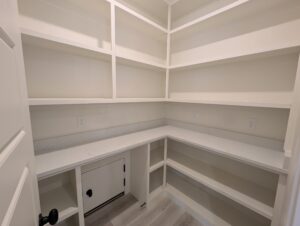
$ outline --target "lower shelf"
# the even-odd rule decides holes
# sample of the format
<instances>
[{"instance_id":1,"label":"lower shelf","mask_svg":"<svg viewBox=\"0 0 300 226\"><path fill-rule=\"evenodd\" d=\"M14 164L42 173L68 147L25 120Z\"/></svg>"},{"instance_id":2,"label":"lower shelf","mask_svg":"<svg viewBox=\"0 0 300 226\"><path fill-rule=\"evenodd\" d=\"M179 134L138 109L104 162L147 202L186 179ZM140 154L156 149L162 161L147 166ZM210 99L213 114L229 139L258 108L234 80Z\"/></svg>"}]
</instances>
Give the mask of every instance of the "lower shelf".
<instances>
[{"instance_id":1,"label":"lower shelf","mask_svg":"<svg viewBox=\"0 0 300 226\"><path fill-rule=\"evenodd\" d=\"M231 188L213 179L208 177L185 166L177 162L170 159L167 160L167 165L172 168L188 177L221 194L244 206L265 217L269 219L272 219L273 212L273 208L255 199Z\"/></svg>"},{"instance_id":2,"label":"lower shelf","mask_svg":"<svg viewBox=\"0 0 300 226\"><path fill-rule=\"evenodd\" d=\"M78 212L78 208L74 199L73 198L72 190L67 187L60 187L40 194L40 197L42 212L43 215L48 215L49 211L54 208L58 209L59 213L59 221L57 222L61 222L74 215Z\"/></svg>"},{"instance_id":3,"label":"lower shelf","mask_svg":"<svg viewBox=\"0 0 300 226\"><path fill-rule=\"evenodd\" d=\"M214 226L212 225L219 226L229 226L231 225L218 217L213 213L209 211L205 208L199 204L195 202L195 201L184 194L171 185L168 184L165 189L165 190L171 197L173 199L179 203L179 205L183 206L196 218L202 223L206 226Z\"/></svg>"},{"instance_id":4,"label":"lower shelf","mask_svg":"<svg viewBox=\"0 0 300 226\"><path fill-rule=\"evenodd\" d=\"M268 226L272 225L270 220L229 199L189 178L179 172L168 167L167 172L167 184L166 189L170 194L174 201L181 205L196 218L205 225L225 226L229 225L234 226Z\"/></svg>"}]
</instances>

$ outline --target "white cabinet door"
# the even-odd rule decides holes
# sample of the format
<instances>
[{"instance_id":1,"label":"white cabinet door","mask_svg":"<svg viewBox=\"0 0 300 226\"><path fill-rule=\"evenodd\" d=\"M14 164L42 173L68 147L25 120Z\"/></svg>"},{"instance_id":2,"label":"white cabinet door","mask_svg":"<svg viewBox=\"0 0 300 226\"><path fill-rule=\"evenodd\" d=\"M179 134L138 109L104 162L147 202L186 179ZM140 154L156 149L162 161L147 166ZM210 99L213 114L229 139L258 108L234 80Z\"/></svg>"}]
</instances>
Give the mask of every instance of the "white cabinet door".
<instances>
[{"instance_id":1,"label":"white cabinet door","mask_svg":"<svg viewBox=\"0 0 300 226\"><path fill-rule=\"evenodd\" d=\"M0 222L1 226L33 226L38 224L38 213L39 208L35 172L33 168L34 158L30 124L25 81L24 65L23 64L20 34L17 27L17 4L16 0L0 0L0 182Z\"/></svg>"},{"instance_id":2,"label":"white cabinet door","mask_svg":"<svg viewBox=\"0 0 300 226\"><path fill-rule=\"evenodd\" d=\"M84 213L89 211L100 205L119 194L125 191L125 186L124 181L125 177L125 173L123 169L123 165L125 164L125 160L121 159L110 163L104 166L89 171L82 174L82 185L83 199Z\"/></svg>"}]
</instances>

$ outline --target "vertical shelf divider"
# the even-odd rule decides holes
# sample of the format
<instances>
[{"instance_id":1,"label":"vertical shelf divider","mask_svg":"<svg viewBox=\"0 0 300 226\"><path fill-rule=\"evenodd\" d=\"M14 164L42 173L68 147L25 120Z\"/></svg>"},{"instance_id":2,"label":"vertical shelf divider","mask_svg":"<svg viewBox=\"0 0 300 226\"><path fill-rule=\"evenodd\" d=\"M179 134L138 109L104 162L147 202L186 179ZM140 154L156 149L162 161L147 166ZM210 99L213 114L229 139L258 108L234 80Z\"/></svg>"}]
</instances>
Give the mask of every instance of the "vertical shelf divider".
<instances>
[{"instance_id":1,"label":"vertical shelf divider","mask_svg":"<svg viewBox=\"0 0 300 226\"><path fill-rule=\"evenodd\" d=\"M75 168L76 186L77 198L78 208L79 224L80 226L84 226L85 225L84 216L83 207L82 190L81 170L80 166Z\"/></svg>"},{"instance_id":2,"label":"vertical shelf divider","mask_svg":"<svg viewBox=\"0 0 300 226\"><path fill-rule=\"evenodd\" d=\"M116 99L117 98L116 81L116 43L116 24L115 3L111 1L110 0L111 8L111 39L112 57L112 99Z\"/></svg>"},{"instance_id":3,"label":"vertical shelf divider","mask_svg":"<svg viewBox=\"0 0 300 226\"><path fill-rule=\"evenodd\" d=\"M170 69L169 71L170 64L170 60L171 38L170 40L171 34L171 6L169 3L168 8L168 17L167 38L167 46L166 63L167 67L166 68L166 77L165 98L168 99L169 97L169 81Z\"/></svg>"},{"instance_id":4,"label":"vertical shelf divider","mask_svg":"<svg viewBox=\"0 0 300 226\"><path fill-rule=\"evenodd\" d=\"M164 164L163 168L164 166L163 179L163 186L165 189L166 185L166 181L167 167L167 149L168 151L167 147L168 143L168 139L166 137L164 140Z\"/></svg>"}]
</instances>

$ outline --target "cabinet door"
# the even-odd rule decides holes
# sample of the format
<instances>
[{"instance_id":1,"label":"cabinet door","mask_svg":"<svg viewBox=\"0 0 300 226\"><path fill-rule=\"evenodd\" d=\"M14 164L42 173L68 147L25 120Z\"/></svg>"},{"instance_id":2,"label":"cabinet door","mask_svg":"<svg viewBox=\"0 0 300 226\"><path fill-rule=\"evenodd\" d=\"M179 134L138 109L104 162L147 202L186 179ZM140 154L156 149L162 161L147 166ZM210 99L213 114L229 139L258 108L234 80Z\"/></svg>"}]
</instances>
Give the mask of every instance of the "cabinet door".
<instances>
[{"instance_id":1,"label":"cabinet door","mask_svg":"<svg viewBox=\"0 0 300 226\"><path fill-rule=\"evenodd\" d=\"M125 191L125 186L124 181L125 177L125 173L123 169L123 165L125 164L125 160L121 159L110 163L104 166L89 171L82 174L82 185L84 213L89 211L102 204L112 198Z\"/></svg>"}]
</instances>

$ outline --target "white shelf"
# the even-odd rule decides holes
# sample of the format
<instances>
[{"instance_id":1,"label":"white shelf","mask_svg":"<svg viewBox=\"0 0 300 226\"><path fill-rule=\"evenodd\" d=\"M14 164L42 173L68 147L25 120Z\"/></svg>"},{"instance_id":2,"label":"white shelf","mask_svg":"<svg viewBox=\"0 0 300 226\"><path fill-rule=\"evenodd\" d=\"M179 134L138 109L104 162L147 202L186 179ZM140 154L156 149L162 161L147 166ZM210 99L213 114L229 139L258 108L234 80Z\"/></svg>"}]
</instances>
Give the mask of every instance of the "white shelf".
<instances>
[{"instance_id":1,"label":"white shelf","mask_svg":"<svg viewBox=\"0 0 300 226\"><path fill-rule=\"evenodd\" d=\"M164 146L160 146L162 147L158 147L154 149L150 150L150 166L156 165L158 163L162 161L164 161Z\"/></svg>"},{"instance_id":2,"label":"white shelf","mask_svg":"<svg viewBox=\"0 0 300 226\"><path fill-rule=\"evenodd\" d=\"M266 170L274 173L283 174L287 174L288 170L287 171L286 159L284 153L279 151L239 142L234 140L226 139L202 133L170 126L164 126L153 129L146 130L100 141L65 149L36 156L37 170L37 176L41 178L60 172L75 168L77 166L99 159L114 155L128 150L135 147L168 137L174 140L205 149L206 151L226 157L240 162Z\"/></svg>"},{"instance_id":3,"label":"white shelf","mask_svg":"<svg viewBox=\"0 0 300 226\"><path fill-rule=\"evenodd\" d=\"M206 176L187 167L177 162L170 159L167 160L167 165L172 168L181 173L217 192L248 208L257 213L269 219L272 219L273 212L273 208L244 194L229 187L217 181Z\"/></svg>"},{"instance_id":4,"label":"white shelf","mask_svg":"<svg viewBox=\"0 0 300 226\"><path fill-rule=\"evenodd\" d=\"M61 47L66 49L67 48L75 48L84 50L89 51L94 55L96 54L105 55L112 55L111 50L101 48L93 46L86 45L72 41L64 39L64 37L51 36L51 35L41 33L37 31L25 28L21 28L21 30L22 38L23 42L32 43L35 45L39 45L51 47Z\"/></svg>"},{"instance_id":5,"label":"white shelf","mask_svg":"<svg viewBox=\"0 0 300 226\"><path fill-rule=\"evenodd\" d=\"M153 62L150 60L143 60L142 58L134 56L136 55L134 54L129 54L131 53L125 54L122 52L117 52L116 54L117 58L119 58L121 62L133 65L134 66L139 66L143 65L149 68L156 68L162 70L166 70L167 68L167 66L163 64L158 64L160 63Z\"/></svg>"},{"instance_id":6,"label":"white shelf","mask_svg":"<svg viewBox=\"0 0 300 226\"><path fill-rule=\"evenodd\" d=\"M219 105L246 106L255 107L278 108L289 109L291 106L293 92L230 92L210 93L204 92L202 93L171 93L168 101L172 102L187 103L212 104Z\"/></svg>"},{"instance_id":7,"label":"white shelf","mask_svg":"<svg viewBox=\"0 0 300 226\"><path fill-rule=\"evenodd\" d=\"M129 8L123 4L118 2L114 0L107 0L107 1L112 3L117 7L121 9L135 17L156 28L166 33L168 32L168 30L155 22L149 19L133 10Z\"/></svg>"},{"instance_id":8,"label":"white shelf","mask_svg":"<svg viewBox=\"0 0 300 226\"><path fill-rule=\"evenodd\" d=\"M219 15L228 11L239 6L248 2L250 0L237 0L237 1L222 7L209 13L198 18L188 22L171 30L171 34L181 31L198 23L200 23L213 17Z\"/></svg>"},{"instance_id":9,"label":"white shelf","mask_svg":"<svg viewBox=\"0 0 300 226\"><path fill-rule=\"evenodd\" d=\"M161 161L157 163L152 165L152 167L151 165L149 171L150 173L164 166L164 161Z\"/></svg>"},{"instance_id":10,"label":"white shelf","mask_svg":"<svg viewBox=\"0 0 300 226\"><path fill-rule=\"evenodd\" d=\"M134 103L155 102L165 102L165 98L119 98L115 99L109 98L29 98L28 101L30 106L34 106L53 105L64 105L85 104L90 104L121 103Z\"/></svg>"},{"instance_id":11,"label":"white shelf","mask_svg":"<svg viewBox=\"0 0 300 226\"><path fill-rule=\"evenodd\" d=\"M253 56L259 54L263 54L281 51L299 51L300 41L300 32L298 28L300 25L300 19L281 24L235 37L202 46L171 54L171 65L168 69L176 69L217 62L248 56Z\"/></svg>"},{"instance_id":12,"label":"white shelf","mask_svg":"<svg viewBox=\"0 0 300 226\"><path fill-rule=\"evenodd\" d=\"M56 207L59 211L59 222L61 222L72 216L77 213L78 213L78 208L76 202L72 196L73 194L70 189L66 186L67 187L63 186L58 188L50 190L51 191L40 193L40 197L42 212L46 216L50 210Z\"/></svg>"},{"instance_id":13,"label":"white shelf","mask_svg":"<svg viewBox=\"0 0 300 226\"><path fill-rule=\"evenodd\" d=\"M177 201L181 205L185 207L193 216L201 222L205 224L202 225L217 226L230 226L230 224L225 221L204 207L175 188L173 186L168 184L165 189L173 199Z\"/></svg>"}]
</instances>

